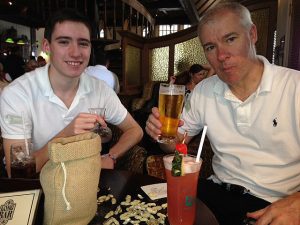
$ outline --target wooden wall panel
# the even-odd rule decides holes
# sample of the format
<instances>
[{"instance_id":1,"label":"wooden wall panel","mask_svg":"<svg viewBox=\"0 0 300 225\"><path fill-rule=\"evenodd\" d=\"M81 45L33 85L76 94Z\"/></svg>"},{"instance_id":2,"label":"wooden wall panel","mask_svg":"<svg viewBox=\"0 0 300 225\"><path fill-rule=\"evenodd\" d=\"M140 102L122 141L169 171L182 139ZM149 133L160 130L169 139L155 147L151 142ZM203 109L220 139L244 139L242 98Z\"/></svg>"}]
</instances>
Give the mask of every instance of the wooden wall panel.
<instances>
[{"instance_id":1,"label":"wooden wall panel","mask_svg":"<svg viewBox=\"0 0 300 225\"><path fill-rule=\"evenodd\" d=\"M291 35L291 41L289 53L289 60L288 67L291 68L298 70L300 70L300 23L300 1L298 0L294 0L293 2L292 9L291 14L292 12L292 21L291 28L292 26Z\"/></svg>"}]
</instances>

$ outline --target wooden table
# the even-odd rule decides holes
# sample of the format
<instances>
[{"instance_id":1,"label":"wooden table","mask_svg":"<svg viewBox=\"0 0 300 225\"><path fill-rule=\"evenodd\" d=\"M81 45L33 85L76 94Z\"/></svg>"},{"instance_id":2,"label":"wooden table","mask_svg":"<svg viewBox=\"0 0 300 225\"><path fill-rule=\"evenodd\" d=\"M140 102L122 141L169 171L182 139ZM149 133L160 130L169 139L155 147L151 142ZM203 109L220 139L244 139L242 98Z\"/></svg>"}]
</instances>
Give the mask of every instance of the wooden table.
<instances>
[{"instance_id":1,"label":"wooden table","mask_svg":"<svg viewBox=\"0 0 300 225\"><path fill-rule=\"evenodd\" d=\"M152 202L143 192L140 187L145 185L165 182L165 180L146 175L139 174L135 174L127 171L115 170L110 170L102 169L100 177L100 185L99 183L100 190L109 190L110 194L113 194L119 204L125 198L127 194L134 196L138 194L142 195L144 197L143 201ZM0 178L0 192L8 192L26 190L37 189L41 188L39 180L19 179L14 179ZM219 225L212 213L207 207L204 203L199 200L197 203L197 220L196 225ZM42 224L43 214L43 195L39 205L36 221L36 224ZM95 217L91 222L90 225L99 225L103 223L103 214L98 214L98 218ZM167 201L165 197L164 199L156 200L157 203L163 203ZM103 209L101 209L99 205L102 213Z\"/></svg>"}]
</instances>

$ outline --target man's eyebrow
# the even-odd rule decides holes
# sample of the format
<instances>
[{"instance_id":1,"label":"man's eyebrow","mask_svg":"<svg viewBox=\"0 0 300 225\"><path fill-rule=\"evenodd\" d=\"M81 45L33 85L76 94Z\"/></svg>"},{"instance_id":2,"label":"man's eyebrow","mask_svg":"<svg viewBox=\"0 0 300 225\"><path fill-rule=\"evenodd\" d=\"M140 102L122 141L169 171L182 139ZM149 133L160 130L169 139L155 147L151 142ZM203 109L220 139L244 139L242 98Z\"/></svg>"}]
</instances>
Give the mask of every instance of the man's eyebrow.
<instances>
[{"instance_id":1,"label":"man's eyebrow","mask_svg":"<svg viewBox=\"0 0 300 225\"><path fill-rule=\"evenodd\" d=\"M204 48L208 46L213 45L213 43L211 42L209 42L202 45L203 49Z\"/></svg>"},{"instance_id":2,"label":"man's eyebrow","mask_svg":"<svg viewBox=\"0 0 300 225\"><path fill-rule=\"evenodd\" d=\"M224 39L225 39L233 35L238 35L238 33L236 32L231 32L229 33L224 35L223 38Z\"/></svg>"},{"instance_id":3,"label":"man's eyebrow","mask_svg":"<svg viewBox=\"0 0 300 225\"><path fill-rule=\"evenodd\" d=\"M55 38L55 40L66 39L71 39L71 37L67 36L59 36Z\"/></svg>"},{"instance_id":4,"label":"man's eyebrow","mask_svg":"<svg viewBox=\"0 0 300 225\"><path fill-rule=\"evenodd\" d=\"M72 38L68 36L58 36L60 37L56 37L55 40L59 40L64 39L71 40ZM84 41L90 43L92 42L88 39L83 38L79 38L78 41Z\"/></svg>"},{"instance_id":5,"label":"man's eyebrow","mask_svg":"<svg viewBox=\"0 0 300 225\"><path fill-rule=\"evenodd\" d=\"M79 38L78 41L83 41L91 43L92 42L88 39L83 38Z\"/></svg>"},{"instance_id":6,"label":"man's eyebrow","mask_svg":"<svg viewBox=\"0 0 300 225\"><path fill-rule=\"evenodd\" d=\"M222 39L226 39L233 35L240 35L236 32L232 32L225 34L222 38ZM209 42L202 45L203 49L204 48L210 45L214 45L213 44L212 42Z\"/></svg>"}]
</instances>

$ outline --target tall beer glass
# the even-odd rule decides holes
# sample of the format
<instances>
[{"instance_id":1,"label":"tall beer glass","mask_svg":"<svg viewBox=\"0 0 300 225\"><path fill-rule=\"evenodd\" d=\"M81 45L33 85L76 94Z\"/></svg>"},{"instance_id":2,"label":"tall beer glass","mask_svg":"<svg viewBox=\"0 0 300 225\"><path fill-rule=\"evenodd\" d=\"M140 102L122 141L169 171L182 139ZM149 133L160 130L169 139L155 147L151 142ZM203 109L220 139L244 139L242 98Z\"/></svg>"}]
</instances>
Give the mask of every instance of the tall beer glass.
<instances>
[{"instance_id":1,"label":"tall beer glass","mask_svg":"<svg viewBox=\"0 0 300 225\"><path fill-rule=\"evenodd\" d=\"M198 180L200 170L202 161L196 162L196 157L189 155L183 157L183 164L182 168L184 172L184 176L173 176L171 172L172 168L172 161L175 155L167 155L163 157L166 174L167 182L167 192L168 214L168 218L171 225L193 225L195 221L196 215L196 200Z\"/></svg>"},{"instance_id":2,"label":"tall beer glass","mask_svg":"<svg viewBox=\"0 0 300 225\"><path fill-rule=\"evenodd\" d=\"M161 128L162 133L160 137L158 138L158 142L162 143L166 143L166 144L174 142L177 134L177 130L180 116L182 111L185 91L185 85L178 85L162 83L161 82L159 92L159 106L160 120L162 124L162 130Z\"/></svg>"}]
</instances>

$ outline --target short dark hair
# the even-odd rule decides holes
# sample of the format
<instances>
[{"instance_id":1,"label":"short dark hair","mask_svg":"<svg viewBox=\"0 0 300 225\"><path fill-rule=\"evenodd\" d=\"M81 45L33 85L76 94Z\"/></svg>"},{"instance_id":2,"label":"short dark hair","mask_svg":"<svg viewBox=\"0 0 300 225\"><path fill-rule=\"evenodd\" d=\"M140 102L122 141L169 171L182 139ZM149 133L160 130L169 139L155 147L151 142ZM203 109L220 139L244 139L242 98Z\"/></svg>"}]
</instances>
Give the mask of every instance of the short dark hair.
<instances>
[{"instance_id":1,"label":"short dark hair","mask_svg":"<svg viewBox=\"0 0 300 225\"><path fill-rule=\"evenodd\" d=\"M176 84L185 85L189 83L193 74L197 73L203 70L205 70L204 67L203 67L199 64L193 64L188 71L185 71L176 76L175 83L173 84Z\"/></svg>"},{"instance_id":2,"label":"short dark hair","mask_svg":"<svg viewBox=\"0 0 300 225\"><path fill-rule=\"evenodd\" d=\"M71 21L83 23L89 30L91 37L91 25L87 17L85 16L75 9L68 8L64 8L57 11L53 14L51 16L47 22L45 28L44 34L44 38L51 42L51 38L54 28L57 23L61 23L65 21Z\"/></svg>"},{"instance_id":3,"label":"short dark hair","mask_svg":"<svg viewBox=\"0 0 300 225\"><path fill-rule=\"evenodd\" d=\"M194 64L190 67L189 72L189 73L194 74L199 72L205 69L199 64Z\"/></svg>"}]
</instances>

